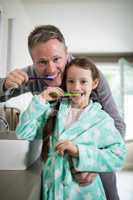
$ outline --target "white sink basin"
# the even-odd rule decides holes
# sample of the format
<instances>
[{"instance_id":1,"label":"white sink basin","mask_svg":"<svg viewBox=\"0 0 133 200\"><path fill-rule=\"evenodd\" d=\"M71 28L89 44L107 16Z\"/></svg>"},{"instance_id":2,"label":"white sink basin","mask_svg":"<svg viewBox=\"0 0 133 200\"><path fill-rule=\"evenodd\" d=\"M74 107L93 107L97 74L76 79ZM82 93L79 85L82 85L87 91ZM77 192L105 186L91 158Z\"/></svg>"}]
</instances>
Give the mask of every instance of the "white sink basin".
<instances>
[{"instance_id":1,"label":"white sink basin","mask_svg":"<svg viewBox=\"0 0 133 200\"><path fill-rule=\"evenodd\" d=\"M25 170L39 158L41 151L42 144L42 140L36 140L32 142L30 141L25 140L17 139L16 135L14 131L9 131L11 132L0 132L0 170Z\"/></svg>"}]
</instances>

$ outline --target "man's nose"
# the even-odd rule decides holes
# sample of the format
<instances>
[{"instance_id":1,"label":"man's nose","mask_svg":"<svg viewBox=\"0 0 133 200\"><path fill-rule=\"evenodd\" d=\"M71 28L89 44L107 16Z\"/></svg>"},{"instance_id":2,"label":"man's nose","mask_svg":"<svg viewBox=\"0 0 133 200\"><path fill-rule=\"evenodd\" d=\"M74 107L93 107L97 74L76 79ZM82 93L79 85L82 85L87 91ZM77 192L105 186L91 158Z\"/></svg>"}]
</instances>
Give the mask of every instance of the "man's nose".
<instances>
[{"instance_id":1,"label":"man's nose","mask_svg":"<svg viewBox=\"0 0 133 200\"><path fill-rule=\"evenodd\" d=\"M54 74L56 70L56 67L54 62L50 61L48 64L47 69L47 73L50 74Z\"/></svg>"}]
</instances>

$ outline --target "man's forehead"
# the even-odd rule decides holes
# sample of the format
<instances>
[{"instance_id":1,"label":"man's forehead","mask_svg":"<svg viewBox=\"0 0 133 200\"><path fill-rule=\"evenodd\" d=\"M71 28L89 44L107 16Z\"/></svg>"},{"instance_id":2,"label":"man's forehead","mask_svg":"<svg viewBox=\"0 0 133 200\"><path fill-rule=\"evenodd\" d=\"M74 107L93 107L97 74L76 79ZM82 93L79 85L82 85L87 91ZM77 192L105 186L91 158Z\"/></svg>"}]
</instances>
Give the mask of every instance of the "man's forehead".
<instances>
[{"instance_id":1,"label":"man's forehead","mask_svg":"<svg viewBox=\"0 0 133 200\"><path fill-rule=\"evenodd\" d=\"M60 56L56 54L50 57L44 56L39 58L39 60L42 60L47 61L52 60L59 57Z\"/></svg>"},{"instance_id":2,"label":"man's forehead","mask_svg":"<svg viewBox=\"0 0 133 200\"><path fill-rule=\"evenodd\" d=\"M48 43L47 45L44 43L43 43L36 45L32 50L32 55L36 55L34 54L38 55L37 54L43 57L48 58L52 56L52 57L54 56L58 56L63 54L66 53L66 49L63 47L65 46L53 44L49 43L51 44Z\"/></svg>"}]
</instances>

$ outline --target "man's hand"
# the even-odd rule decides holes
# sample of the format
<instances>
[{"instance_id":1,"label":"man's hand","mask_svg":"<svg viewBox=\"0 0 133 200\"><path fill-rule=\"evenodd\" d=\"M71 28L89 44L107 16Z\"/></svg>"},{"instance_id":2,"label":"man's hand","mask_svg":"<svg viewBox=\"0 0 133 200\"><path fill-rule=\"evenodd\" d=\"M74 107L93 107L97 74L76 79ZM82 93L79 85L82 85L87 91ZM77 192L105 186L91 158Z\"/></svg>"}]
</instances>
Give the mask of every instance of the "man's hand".
<instances>
[{"instance_id":1,"label":"man's hand","mask_svg":"<svg viewBox=\"0 0 133 200\"><path fill-rule=\"evenodd\" d=\"M14 87L18 87L22 85L24 83L28 82L29 79L27 73L20 69L16 69L14 70L8 74L8 75L5 81L4 86L6 90L7 90Z\"/></svg>"},{"instance_id":2,"label":"man's hand","mask_svg":"<svg viewBox=\"0 0 133 200\"><path fill-rule=\"evenodd\" d=\"M91 184L95 179L97 175L97 173L92 173L84 172L80 172L76 171L73 167L71 171L72 173L72 174L76 182L78 182L81 186L85 186Z\"/></svg>"},{"instance_id":3,"label":"man's hand","mask_svg":"<svg viewBox=\"0 0 133 200\"><path fill-rule=\"evenodd\" d=\"M61 141L60 141L57 143L55 147L56 151L58 151L58 153L60 153L63 157L65 150L69 155L74 156L78 156L78 147L69 140L63 140Z\"/></svg>"}]
</instances>

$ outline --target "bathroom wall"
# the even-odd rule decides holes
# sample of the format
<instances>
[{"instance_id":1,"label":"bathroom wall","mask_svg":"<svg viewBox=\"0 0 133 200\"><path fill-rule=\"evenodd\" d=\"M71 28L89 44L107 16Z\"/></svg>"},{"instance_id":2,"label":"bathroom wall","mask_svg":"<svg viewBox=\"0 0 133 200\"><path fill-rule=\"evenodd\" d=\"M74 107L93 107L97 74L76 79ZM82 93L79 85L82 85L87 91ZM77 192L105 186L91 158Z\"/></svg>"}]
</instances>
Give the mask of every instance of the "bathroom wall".
<instances>
[{"instance_id":1,"label":"bathroom wall","mask_svg":"<svg viewBox=\"0 0 133 200\"><path fill-rule=\"evenodd\" d=\"M27 49L27 37L29 33L36 25L43 24L53 24L57 26L61 29L64 34L70 51L76 53L110 53L129 52L133 52L133 42L132 38L133 32L133 14L132 10L133 6L133 1L129 0L116 0L109 1L103 0L84 0L82 1L78 0L75 2L74 0L70 1L58 0L37 0L39 1L31 0L0 0L0 7L2 11L2 21L1 30L2 34L0 37L2 45L0 47L1 54L0 61L0 75L4 74L11 69L17 67L22 67L32 62ZM8 37L10 37L12 41L8 41ZM9 29L10 24L12 27ZM10 48L7 46L10 45Z\"/></svg>"}]
</instances>

